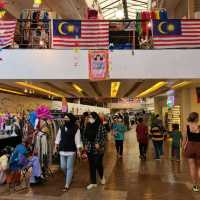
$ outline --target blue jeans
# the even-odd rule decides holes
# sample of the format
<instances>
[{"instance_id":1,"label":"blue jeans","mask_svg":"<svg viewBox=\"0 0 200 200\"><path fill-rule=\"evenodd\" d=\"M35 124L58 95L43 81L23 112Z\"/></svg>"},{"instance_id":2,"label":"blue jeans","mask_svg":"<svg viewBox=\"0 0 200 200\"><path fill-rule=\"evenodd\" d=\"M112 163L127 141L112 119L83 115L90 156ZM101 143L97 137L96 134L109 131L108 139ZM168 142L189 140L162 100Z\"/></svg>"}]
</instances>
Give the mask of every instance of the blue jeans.
<instances>
[{"instance_id":1,"label":"blue jeans","mask_svg":"<svg viewBox=\"0 0 200 200\"><path fill-rule=\"evenodd\" d=\"M164 155L163 154L163 141L153 141L154 146L155 150L155 159L160 159L160 156Z\"/></svg>"},{"instance_id":2,"label":"blue jeans","mask_svg":"<svg viewBox=\"0 0 200 200\"><path fill-rule=\"evenodd\" d=\"M178 146L172 145L172 158L174 158L174 157L178 160L180 160L180 146Z\"/></svg>"},{"instance_id":3,"label":"blue jeans","mask_svg":"<svg viewBox=\"0 0 200 200\"><path fill-rule=\"evenodd\" d=\"M65 186L68 187L70 186L72 180L73 174L74 163L75 157L75 153L72 155L67 156L61 155L60 156L60 164L61 168L65 174Z\"/></svg>"}]
</instances>

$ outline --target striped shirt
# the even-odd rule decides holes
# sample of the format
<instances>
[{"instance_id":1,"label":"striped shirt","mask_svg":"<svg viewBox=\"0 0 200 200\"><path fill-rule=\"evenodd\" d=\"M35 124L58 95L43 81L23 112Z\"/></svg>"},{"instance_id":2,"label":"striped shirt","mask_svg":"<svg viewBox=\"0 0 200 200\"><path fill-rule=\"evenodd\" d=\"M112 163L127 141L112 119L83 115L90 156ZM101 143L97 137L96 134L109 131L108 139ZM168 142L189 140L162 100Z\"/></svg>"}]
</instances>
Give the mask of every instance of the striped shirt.
<instances>
[{"instance_id":1,"label":"striped shirt","mask_svg":"<svg viewBox=\"0 0 200 200\"><path fill-rule=\"evenodd\" d=\"M164 140L164 136L161 131L159 127L160 126L153 126L151 129L152 140L155 141L163 141Z\"/></svg>"}]
</instances>

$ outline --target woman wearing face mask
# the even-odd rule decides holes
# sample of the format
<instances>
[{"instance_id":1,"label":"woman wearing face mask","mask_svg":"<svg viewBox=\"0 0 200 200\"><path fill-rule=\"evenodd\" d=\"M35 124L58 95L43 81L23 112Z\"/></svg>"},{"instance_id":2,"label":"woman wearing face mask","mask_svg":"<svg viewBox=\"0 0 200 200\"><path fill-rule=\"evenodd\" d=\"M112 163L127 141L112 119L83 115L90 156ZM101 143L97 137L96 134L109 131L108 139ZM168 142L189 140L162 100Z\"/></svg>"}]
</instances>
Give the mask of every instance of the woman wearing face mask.
<instances>
[{"instance_id":1,"label":"woman wearing face mask","mask_svg":"<svg viewBox=\"0 0 200 200\"><path fill-rule=\"evenodd\" d=\"M115 143L116 147L117 155L119 158L122 158L123 154L123 146L124 138L124 134L127 130L127 127L124 125L123 118L120 114L116 119L117 119L115 124L113 124L112 131L113 135L115 139Z\"/></svg>"},{"instance_id":2,"label":"woman wearing face mask","mask_svg":"<svg viewBox=\"0 0 200 200\"><path fill-rule=\"evenodd\" d=\"M99 175L101 180L101 184L104 185L105 183L104 172L103 163L103 159L105 147L105 142L106 132L105 128L101 123L100 119L97 113L93 112L89 115L88 122L85 132L84 144L85 148L87 151L89 164L90 174L91 184L88 185L87 188L89 190L93 188L97 187L97 180L96 173L97 171Z\"/></svg>"},{"instance_id":3,"label":"woman wearing face mask","mask_svg":"<svg viewBox=\"0 0 200 200\"><path fill-rule=\"evenodd\" d=\"M68 191L72 180L73 174L74 162L76 154L76 150L78 154L80 157L80 149L82 146L80 131L77 126L76 123L76 119L74 115L70 113L69 113L65 115L65 122L63 126L59 129L56 139L55 144L55 149L58 149L60 154L60 164L61 168L64 172L66 177L65 178L65 186L63 190L64 192Z\"/></svg>"}]
</instances>

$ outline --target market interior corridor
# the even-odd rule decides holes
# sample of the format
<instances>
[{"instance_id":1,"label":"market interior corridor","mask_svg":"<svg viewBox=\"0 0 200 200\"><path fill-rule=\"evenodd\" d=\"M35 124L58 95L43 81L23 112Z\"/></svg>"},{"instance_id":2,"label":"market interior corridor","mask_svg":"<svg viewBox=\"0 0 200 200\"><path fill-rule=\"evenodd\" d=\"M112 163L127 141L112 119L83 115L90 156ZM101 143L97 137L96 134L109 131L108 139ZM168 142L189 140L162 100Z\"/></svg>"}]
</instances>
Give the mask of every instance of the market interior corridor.
<instances>
[{"instance_id":1,"label":"market interior corridor","mask_svg":"<svg viewBox=\"0 0 200 200\"><path fill-rule=\"evenodd\" d=\"M20 200L24 199L29 200L54 200L59 199L82 200L158 200L193 200L200 199L200 195L192 193L191 189L190 178L188 172L187 163L183 160L180 164L170 161L169 154L170 151L168 141L165 145L165 157L160 161L153 160L153 148L150 141L148 156L148 160L144 162L139 161L138 146L136 142L135 131L133 128L131 131L127 132L126 137L124 155L122 161L116 158L113 139L109 136L107 146L107 152L105 156L105 166L107 182L106 186L99 186L98 188L91 191L86 191L85 188L88 182L87 162L83 161L76 163L76 168L71 190L67 193L62 193L61 189L63 185L63 175L57 171L52 179L51 177L45 185L35 187L29 190L24 190L13 193L1 192L0 200Z\"/></svg>"}]
</instances>

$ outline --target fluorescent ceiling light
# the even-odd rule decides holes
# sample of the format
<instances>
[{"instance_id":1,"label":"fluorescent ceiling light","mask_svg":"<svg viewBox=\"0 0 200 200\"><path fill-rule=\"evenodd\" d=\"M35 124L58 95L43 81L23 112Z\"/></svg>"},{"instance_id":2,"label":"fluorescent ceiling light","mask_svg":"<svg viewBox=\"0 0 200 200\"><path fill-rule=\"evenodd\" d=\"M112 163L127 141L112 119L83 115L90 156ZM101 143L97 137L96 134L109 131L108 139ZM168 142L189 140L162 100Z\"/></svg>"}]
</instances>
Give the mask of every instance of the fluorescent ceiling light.
<instances>
[{"instance_id":1,"label":"fluorescent ceiling light","mask_svg":"<svg viewBox=\"0 0 200 200\"><path fill-rule=\"evenodd\" d=\"M141 93L137 96L137 98L141 98L146 96L156 91L162 87L167 85L168 83L163 81L162 82L158 82L158 83L154 85L150 88Z\"/></svg>"},{"instance_id":2,"label":"fluorescent ceiling light","mask_svg":"<svg viewBox=\"0 0 200 200\"><path fill-rule=\"evenodd\" d=\"M23 86L27 88L31 88L31 89L45 93L49 95L50 95L63 98L63 95L53 92L50 91L40 87L36 86L35 85L24 82L16 82L16 84Z\"/></svg>"},{"instance_id":3,"label":"fluorescent ceiling light","mask_svg":"<svg viewBox=\"0 0 200 200\"><path fill-rule=\"evenodd\" d=\"M83 91L82 87L81 89L77 84L72 84L73 88L75 89L80 93L84 92Z\"/></svg>"},{"instance_id":4,"label":"fluorescent ceiling light","mask_svg":"<svg viewBox=\"0 0 200 200\"><path fill-rule=\"evenodd\" d=\"M6 92L14 94L23 95L23 93L21 92L16 91L2 88L0 88L0 91Z\"/></svg>"},{"instance_id":5,"label":"fluorescent ceiling light","mask_svg":"<svg viewBox=\"0 0 200 200\"><path fill-rule=\"evenodd\" d=\"M116 97L120 86L120 82L112 82L111 85L111 97L114 98Z\"/></svg>"},{"instance_id":6,"label":"fluorescent ceiling light","mask_svg":"<svg viewBox=\"0 0 200 200\"><path fill-rule=\"evenodd\" d=\"M192 83L191 81L184 81L180 83L172 86L171 88L174 90L175 90L188 85Z\"/></svg>"}]
</instances>

